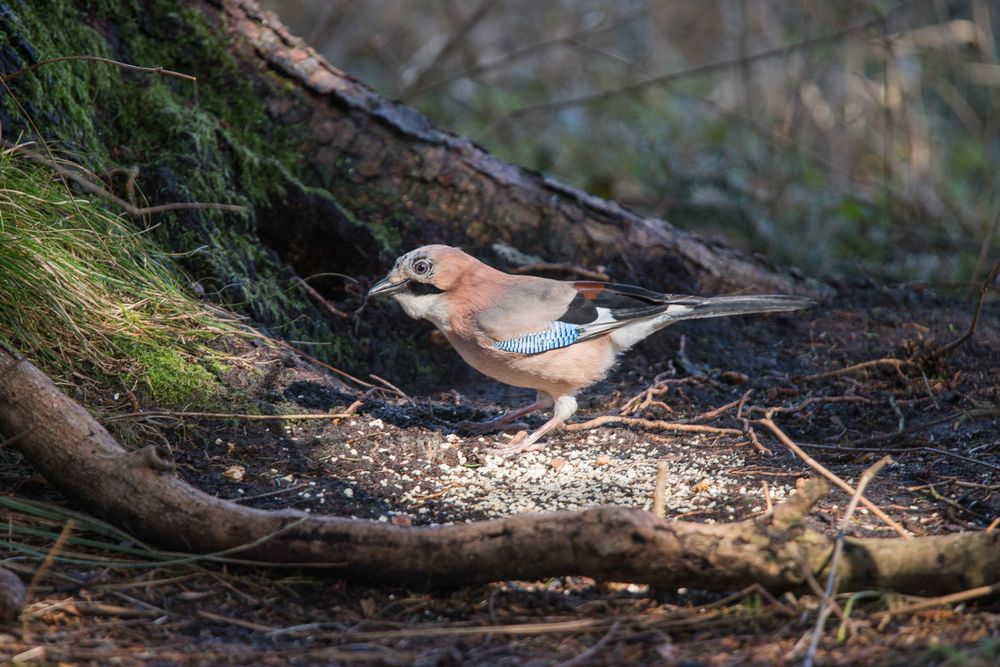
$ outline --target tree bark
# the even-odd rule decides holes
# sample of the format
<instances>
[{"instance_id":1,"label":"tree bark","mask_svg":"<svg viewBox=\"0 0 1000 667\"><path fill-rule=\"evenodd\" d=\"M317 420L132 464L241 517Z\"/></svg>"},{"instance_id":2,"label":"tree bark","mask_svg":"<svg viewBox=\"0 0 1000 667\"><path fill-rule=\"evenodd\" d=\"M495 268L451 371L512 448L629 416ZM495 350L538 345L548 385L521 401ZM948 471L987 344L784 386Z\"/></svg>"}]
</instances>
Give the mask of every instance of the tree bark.
<instances>
[{"instance_id":1,"label":"tree bark","mask_svg":"<svg viewBox=\"0 0 1000 667\"><path fill-rule=\"evenodd\" d=\"M651 284L666 291L716 291L746 288L823 296L833 293L829 287L792 270L784 270L676 228L662 220L642 217L611 201L604 200L536 173L500 161L472 142L441 129L408 105L388 100L330 64L298 38L293 37L273 14L260 11L253 0L203 0L200 6L208 18L226 32L231 48L250 75L260 82L265 101L278 123L306 126L298 151L314 173L310 180L321 184L358 215L381 222L399 233L406 248L429 242L443 242L467 246L484 257L497 240L546 259L570 259L582 265L610 267L611 275ZM295 266L303 271L322 266L326 250L338 241L339 229L323 220L302 220L291 229L278 220L264 216L260 232ZM281 82L268 77L269 70L281 73Z\"/></svg>"},{"instance_id":2,"label":"tree bark","mask_svg":"<svg viewBox=\"0 0 1000 667\"><path fill-rule=\"evenodd\" d=\"M714 525L664 520L639 510L604 505L585 511L528 515L455 526L402 527L373 522L307 514L291 510L270 512L245 507L201 493L170 473L170 466L152 446L127 453L83 408L63 394L43 373L5 348L0 348L0 429L48 481L95 514L163 547L210 553L229 550L231 556L273 563L296 563L328 566L331 575L368 581L425 586L450 586L506 579L535 579L563 575L585 575L601 580L630 581L670 587L728 590L758 582L775 591L802 588L806 566L819 578L824 577L833 541L803 524L803 516L827 488L820 481L803 486L795 497L764 518ZM841 589L879 588L917 594L943 594L1000 580L1000 531L901 539L848 539L840 571Z\"/></svg>"}]
</instances>

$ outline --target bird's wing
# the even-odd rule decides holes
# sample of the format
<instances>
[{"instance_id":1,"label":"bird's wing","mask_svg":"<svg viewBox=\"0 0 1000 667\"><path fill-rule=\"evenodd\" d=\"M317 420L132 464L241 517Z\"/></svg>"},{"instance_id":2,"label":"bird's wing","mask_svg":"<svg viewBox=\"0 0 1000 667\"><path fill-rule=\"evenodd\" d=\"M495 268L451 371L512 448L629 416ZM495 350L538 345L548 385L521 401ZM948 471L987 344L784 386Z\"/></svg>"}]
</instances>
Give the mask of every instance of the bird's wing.
<instances>
[{"instance_id":1,"label":"bird's wing","mask_svg":"<svg viewBox=\"0 0 1000 667\"><path fill-rule=\"evenodd\" d=\"M705 302L704 298L681 295L662 294L631 285L585 281L572 282L577 295L559 320L579 326L579 336L577 342L593 338L626 326L659 318L665 315L676 315L679 319Z\"/></svg>"},{"instance_id":2,"label":"bird's wing","mask_svg":"<svg viewBox=\"0 0 1000 667\"><path fill-rule=\"evenodd\" d=\"M627 325L656 318L674 310L688 312L704 300L699 298L661 294L633 286L592 281L566 282L537 279L516 282L494 301L493 305L479 313L476 324L493 341L493 347L503 351L525 354L535 354L564 347L600 336Z\"/></svg>"}]
</instances>

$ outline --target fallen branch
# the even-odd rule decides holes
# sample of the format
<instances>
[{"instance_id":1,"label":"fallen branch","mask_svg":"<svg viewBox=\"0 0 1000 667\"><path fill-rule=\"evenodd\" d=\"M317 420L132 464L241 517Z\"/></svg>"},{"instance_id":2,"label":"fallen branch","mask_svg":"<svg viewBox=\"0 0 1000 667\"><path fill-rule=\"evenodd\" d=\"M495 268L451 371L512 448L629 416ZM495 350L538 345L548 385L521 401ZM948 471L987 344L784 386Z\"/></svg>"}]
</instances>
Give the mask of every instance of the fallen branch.
<instances>
[{"instance_id":1,"label":"fallen branch","mask_svg":"<svg viewBox=\"0 0 1000 667\"><path fill-rule=\"evenodd\" d=\"M160 466L143 465L143 459L123 450L100 424L25 360L13 367L0 389L0 434L23 433L32 425L36 429L13 444L47 481L92 512L152 542L197 553L238 552L249 561L308 564L341 578L412 585L446 587L508 579L538 580L551 576L580 575L605 580L647 583L665 588L684 586L713 590L736 590L755 582L771 590L803 589L802 558L816 576L825 576L833 540L805 526L804 517L828 487L819 479L805 484L770 514L730 524L705 524L662 520L645 511L605 505L584 511L520 515L498 520L446 526L408 527L328 516L316 516L293 510L265 511L242 506L200 492ZM908 540L865 538L846 538L840 580L845 589L879 588L926 595L937 595L995 583L1000 577L1000 532L941 535ZM16 356L0 345L0 367Z\"/></svg>"}]
</instances>

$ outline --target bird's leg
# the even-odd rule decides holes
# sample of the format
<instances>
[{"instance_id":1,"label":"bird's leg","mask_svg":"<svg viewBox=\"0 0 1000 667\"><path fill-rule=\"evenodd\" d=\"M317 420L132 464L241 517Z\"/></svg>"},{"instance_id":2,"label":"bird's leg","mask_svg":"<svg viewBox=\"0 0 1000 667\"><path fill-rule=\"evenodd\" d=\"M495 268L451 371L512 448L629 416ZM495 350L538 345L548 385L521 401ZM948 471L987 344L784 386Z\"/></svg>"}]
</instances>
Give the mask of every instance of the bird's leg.
<instances>
[{"instance_id":1,"label":"bird's leg","mask_svg":"<svg viewBox=\"0 0 1000 667\"><path fill-rule=\"evenodd\" d=\"M508 412L495 419L483 423L464 421L455 424L457 428L478 434L489 433L500 429L506 425L523 416L548 407L553 404L552 398L543 392L539 391L535 401L529 404Z\"/></svg>"},{"instance_id":2,"label":"bird's leg","mask_svg":"<svg viewBox=\"0 0 1000 667\"><path fill-rule=\"evenodd\" d=\"M536 444L539 439L550 431L563 425L577 410L577 400L572 396L560 396L554 403L555 407L553 417L537 430L522 439L513 439L507 446L494 450L495 453L510 454L541 449L543 445Z\"/></svg>"}]
</instances>

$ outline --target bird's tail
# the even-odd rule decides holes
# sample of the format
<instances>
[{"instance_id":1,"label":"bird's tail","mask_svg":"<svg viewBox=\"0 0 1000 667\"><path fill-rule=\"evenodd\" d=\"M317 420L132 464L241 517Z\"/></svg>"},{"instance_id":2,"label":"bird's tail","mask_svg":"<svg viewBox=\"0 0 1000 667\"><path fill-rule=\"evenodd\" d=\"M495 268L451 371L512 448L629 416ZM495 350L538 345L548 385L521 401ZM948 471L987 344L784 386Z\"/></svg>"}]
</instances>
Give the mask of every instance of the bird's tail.
<instances>
[{"instance_id":1,"label":"bird's tail","mask_svg":"<svg viewBox=\"0 0 1000 667\"><path fill-rule=\"evenodd\" d=\"M676 313L674 320L697 319L737 315L776 312L787 312L801 310L814 306L817 302L810 298L792 295L752 295L740 296L729 296L707 297L692 303L685 303L688 308Z\"/></svg>"}]
</instances>

